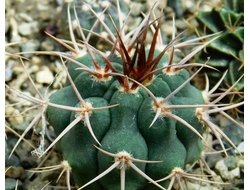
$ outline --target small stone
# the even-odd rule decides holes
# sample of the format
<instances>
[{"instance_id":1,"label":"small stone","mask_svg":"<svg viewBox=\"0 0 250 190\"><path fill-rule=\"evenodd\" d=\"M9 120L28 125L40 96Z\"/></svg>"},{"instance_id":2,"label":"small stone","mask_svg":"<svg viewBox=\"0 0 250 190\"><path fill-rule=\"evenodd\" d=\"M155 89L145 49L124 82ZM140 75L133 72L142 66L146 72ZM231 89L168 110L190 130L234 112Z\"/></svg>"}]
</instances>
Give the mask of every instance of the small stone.
<instances>
[{"instance_id":1,"label":"small stone","mask_svg":"<svg viewBox=\"0 0 250 190\"><path fill-rule=\"evenodd\" d=\"M202 190L209 190L207 189L212 190L219 190L223 188L218 188L217 186L213 186L207 183L202 183L202 185L199 183L193 183L189 181L187 182L188 190L199 190L197 189ZM183 186L184 188L186 184L183 182Z\"/></svg>"},{"instance_id":2,"label":"small stone","mask_svg":"<svg viewBox=\"0 0 250 190\"><path fill-rule=\"evenodd\" d=\"M173 30L173 25L172 21L168 21L166 22L161 24L161 27L163 35L170 36L172 36Z\"/></svg>"},{"instance_id":3,"label":"small stone","mask_svg":"<svg viewBox=\"0 0 250 190\"><path fill-rule=\"evenodd\" d=\"M209 146L207 147L204 147L204 152L208 152L212 150L209 148L207 148L210 147L214 146L213 145L213 135L209 133L205 132L206 133L203 133L204 140L205 138L206 140L207 145Z\"/></svg>"},{"instance_id":4,"label":"small stone","mask_svg":"<svg viewBox=\"0 0 250 190\"><path fill-rule=\"evenodd\" d=\"M237 168L238 166L243 174L244 172L244 161L245 160L241 159L237 162Z\"/></svg>"},{"instance_id":5,"label":"small stone","mask_svg":"<svg viewBox=\"0 0 250 190\"><path fill-rule=\"evenodd\" d=\"M128 25L126 29L130 31L136 29L137 28L139 23L141 23L141 19L142 20L139 16L138 18L128 18Z\"/></svg>"},{"instance_id":6,"label":"small stone","mask_svg":"<svg viewBox=\"0 0 250 190\"><path fill-rule=\"evenodd\" d=\"M16 186L17 183L18 185L17 186L18 188L22 186L22 182L19 180L14 179L10 178L6 178L5 181L5 190L15 190Z\"/></svg>"},{"instance_id":7,"label":"small stone","mask_svg":"<svg viewBox=\"0 0 250 190\"><path fill-rule=\"evenodd\" d=\"M41 43L41 50L46 51L53 51L54 49L54 41L48 38L46 40Z\"/></svg>"},{"instance_id":8,"label":"small stone","mask_svg":"<svg viewBox=\"0 0 250 190\"><path fill-rule=\"evenodd\" d=\"M22 165L20 165L20 161L19 159L15 154L15 153L11 155L11 156L9 159L10 153L12 150L17 141L17 137L7 136L8 137L6 141L5 148L5 167L11 166L14 167L12 166L16 166L18 167Z\"/></svg>"},{"instance_id":9,"label":"small stone","mask_svg":"<svg viewBox=\"0 0 250 190\"><path fill-rule=\"evenodd\" d=\"M45 184L49 182L50 181L41 179L43 177L39 177L42 175L40 175L37 177L32 181L28 181L23 185L23 189L28 190L39 190L43 188ZM47 188L46 189L51 190L53 189L49 188L45 187ZM48 173L50 172L45 172Z\"/></svg>"},{"instance_id":10,"label":"small stone","mask_svg":"<svg viewBox=\"0 0 250 190\"><path fill-rule=\"evenodd\" d=\"M32 154L26 150L25 150L19 146L18 146L15 151L18 156L20 160L21 166L25 169L33 168L37 167L37 158L30 155Z\"/></svg>"},{"instance_id":11,"label":"small stone","mask_svg":"<svg viewBox=\"0 0 250 190\"><path fill-rule=\"evenodd\" d=\"M175 26L179 29L183 30L187 28L187 26L182 20L178 19L175 21Z\"/></svg>"},{"instance_id":12,"label":"small stone","mask_svg":"<svg viewBox=\"0 0 250 190\"><path fill-rule=\"evenodd\" d=\"M67 77L65 72L59 72L59 73L55 79L54 83L53 84L53 88L56 89L60 88L65 84L66 80Z\"/></svg>"},{"instance_id":13,"label":"small stone","mask_svg":"<svg viewBox=\"0 0 250 190\"><path fill-rule=\"evenodd\" d=\"M5 71L5 80L6 82L11 80L12 79L13 71L12 66L14 65L14 61L13 60L9 60L7 66L7 67Z\"/></svg>"},{"instance_id":14,"label":"small stone","mask_svg":"<svg viewBox=\"0 0 250 190\"><path fill-rule=\"evenodd\" d=\"M34 40L30 41L26 43L21 44L21 48L22 52L37 51L40 45L40 42L37 40ZM31 58L32 56L32 54L23 54L24 57Z\"/></svg>"},{"instance_id":15,"label":"small stone","mask_svg":"<svg viewBox=\"0 0 250 190\"><path fill-rule=\"evenodd\" d=\"M25 121L21 123L14 126L12 127L15 129L19 131L23 131L21 132L25 131L26 127L27 129L27 125L28 127L30 123L29 122L29 121Z\"/></svg>"},{"instance_id":16,"label":"small stone","mask_svg":"<svg viewBox=\"0 0 250 190\"><path fill-rule=\"evenodd\" d=\"M219 154L209 154L211 155L207 155L207 163L210 168L214 168L215 164L219 161L223 159L223 156Z\"/></svg>"},{"instance_id":17,"label":"small stone","mask_svg":"<svg viewBox=\"0 0 250 190\"><path fill-rule=\"evenodd\" d=\"M228 122L223 125L225 126L221 125L225 128L224 129L223 131L227 136L236 146L241 142L244 137L244 129L243 129L234 123L228 120Z\"/></svg>"},{"instance_id":18,"label":"small stone","mask_svg":"<svg viewBox=\"0 0 250 190\"><path fill-rule=\"evenodd\" d=\"M33 18L29 15L25 13L20 13L19 16L21 18L26 22L32 22L33 20Z\"/></svg>"},{"instance_id":19,"label":"small stone","mask_svg":"<svg viewBox=\"0 0 250 190\"><path fill-rule=\"evenodd\" d=\"M45 5L41 3L37 3L37 9L41 11L47 11L49 9L48 5Z\"/></svg>"},{"instance_id":20,"label":"small stone","mask_svg":"<svg viewBox=\"0 0 250 190\"><path fill-rule=\"evenodd\" d=\"M32 63L36 65L41 65L42 61L41 61L40 57L36 56L33 56L31 59Z\"/></svg>"},{"instance_id":21,"label":"small stone","mask_svg":"<svg viewBox=\"0 0 250 190\"><path fill-rule=\"evenodd\" d=\"M237 167L237 163L239 159L239 158L234 156L231 156L224 158L224 162L226 166L227 166L229 170L233 169Z\"/></svg>"},{"instance_id":22,"label":"small stone","mask_svg":"<svg viewBox=\"0 0 250 190\"><path fill-rule=\"evenodd\" d=\"M33 141L29 139L25 139L29 142L31 143L29 144L27 142L23 142L21 145L22 149L27 150L25 151L30 152L34 149L30 144L33 144Z\"/></svg>"},{"instance_id":23,"label":"small stone","mask_svg":"<svg viewBox=\"0 0 250 190\"><path fill-rule=\"evenodd\" d=\"M237 167L234 169L230 171L229 170L224 161L225 160L222 160L218 162L217 163L215 166L215 170L216 168L219 172L222 178L226 180L231 180L237 177L239 178L240 176L240 169L241 168Z\"/></svg>"},{"instance_id":24,"label":"small stone","mask_svg":"<svg viewBox=\"0 0 250 190\"><path fill-rule=\"evenodd\" d=\"M42 70L36 73L36 81L41 84L49 84L53 82L54 77L52 73L47 67L43 67Z\"/></svg>"},{"instance_id":25,"label":"small stone","mask_svg":"<svg viewBox=\"0 0 250 190\"><path fill-rule=\"evenodd\" d=\"M18 30L19 33L23 36L29 36L33 34L38 32L39 30L38 23L37 21L33 21L33 22L26 23L26 22L20 24Z\"/></svg>"},{"instance_id":26,"label":"small stone","mask_svg":"<svg viewBox=\"0 0 250 190\"><path fill-rule=\"evenodd\" d=\"M5 165L6 167L10 166L14 167L12 166L21 166L20 159L15 155L13 153L9 159L7 157L7 160L5 160Z\"/></svg>"},{"instance_id":27,"label":"small stone","mask_svg":"<svg viewBox=\"0 0 250 190\"><path fill-rule=\"evenodd\" d=\"M130 4L131 2L130 7L134 7L131 9L131 15L135 17L135 16L139 16L140 15L143 8L143 4L142 3L134 2L131 1Z\"/></svg>"},{"instance_id":28,"label":"small stone","mask_svg":"<svg viewBox=\"0 0 250 190\"><path fill-rule=\"evenodd\" d=\"M12 178L24 178L25 176L25 172L23 168L24 167L17 167L13 166L6 171L8 172L5 172L5 176Z\"/></svg>"},{"instance_id":29,"label":"small stone","mask_svg":"<svg viewBox=\"0 0 250 190\"><path fill-rule=\"evenodd\" d=\"M238 151L236 150L233 151L236 153L238 153L239 150L240 153L244 153L244 142L241 142L237 147Z\"/></svg>"},{"instance_id":30,"label":"small stone","mask_svg":"<svg viewBox=\"0 0 250 190\"><path fill-rule=\"evenodd\" d=\"M22 167L26 169L33 168L37 167L37 161L36 157L28 156L24 156L26 157L22 157L21 160L21 165L24 166Z\"/></svg>"},{"instance_id":31,"label":"small stone","mask_svg":"<svg viewBox=\"0 0 250 190\"><path fill-rule=\"evenodd\" d=\"M5 111L6 116L11 116L8 119L9 122L12 127L13 125L13 127L22 123L24 120L19 111L19 110L16 109L12 107L7 107L6 106Z\"/></svg>"}]
</instances>

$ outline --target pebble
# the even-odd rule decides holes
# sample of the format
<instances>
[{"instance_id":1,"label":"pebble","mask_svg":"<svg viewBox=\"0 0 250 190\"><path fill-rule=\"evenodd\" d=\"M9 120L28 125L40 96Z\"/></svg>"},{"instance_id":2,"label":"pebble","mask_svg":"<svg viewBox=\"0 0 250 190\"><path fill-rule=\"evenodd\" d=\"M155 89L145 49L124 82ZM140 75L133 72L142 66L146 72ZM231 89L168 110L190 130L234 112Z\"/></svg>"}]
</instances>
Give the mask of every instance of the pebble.
<instances>
[{"instance_id":1,"label":"pebble","mask_svg":"<svg viewBox=\"0 0 250 190\"><path fill-rule=\"evenodd\" d=\"M8 139L6 140L5 147L5 167L13 166L11 167L15 166L19 167L20 165L20 161L18 157L14 154L12 154L12 155L9 159L10 152L11 152L13 147L16 142L16 138L10 137L8 135Z\"/></svg>"},{"instance_id":2,"label":"pebble","mask_svg":"<svg viewBox=\"0 0 250 190\"><path fill-rule=\"evenodd\" d=\"M42 67L42 69L38 72L36 74L36 82L40 83L41 84L49 84L53 82L54 77L52 73L48 68L49 67Z\"/></svg>"},{"instance_id":3,"label":"pebble","mask_svg":"<svg viewBox=\"0 0 250 190\"><path fill-rule=\"evenodd\" d=\"M5 71L5 81L10 81L12 79L13 71L12 66L14 65L14 61L13 60L9 60Z\"/></svg>"},{"instance_id":4,"label":"pebble","mask_svg":"<svg viewBox=\"0 0 250 190\"><path fill-rule=\"evenodd\" d=\"M16 178L23 179L27 176L26 175L25 172L23 168L24 167L19 167L14 166L10 167L7 171L6 173L5 171L5 176L12 178L18 179Z\"/></svg>"},{"instance_id":5,"label":"pebble","mask_svg":"<svg viewBox=\"0 0 250 190\"><path fill-rule=\"evenodd\" d=\"M168 21L163 23L162 22L161 27L163 35L170 36L172 36L173 26L173 25L172 21Z\"/></svg>"},{"instance_id":6,"label":"pebble","mask_svg":"<svg viewBox=\"0 0 250 190\"><path fill-rule=\"evenodd\" d=\"M34 22L27 22L29 23L24 22L22 23L18 26L18 30L19 34L21 34L23 36L30 36L38 32L39 31L38 22L36 21L32 21Z\"/></svg>"},{"instance_id":7,"label":"pebble","mask_svg":"<svg viewBox=\"0 0 250 190\"><path fill-rule=\"evenodd\" d=\"M56 89L60 88L65 84L66 78L67 77L65 72L60 72L56 77L54 83L53 84L53 88Z\"/></svg>"},{"instance_id":8,"label":"pebble","mask_svg":"<svg viewBox=\"0 0 250 190\"><path fill-rule=\"evenodd\" d=\"M140 17L136 18L133 18L133 19L129 17L128 20L128 25L126 29L130 30L128 31L135 29L136 29L137 26L138 28L138 24L141 23L142 19Z\"/></svg>"},{"instance_id":9,"label":"pebble","mask_svg":"<svg viewBox=\"0 0 250 190\"><path fill-rule=\"evenodd\" d=\"M244 160L242 159L238 161L236 165L238 166L236 167L240 167L241 172L244 173Z\"/></svg>"},{"instance_id":10,"label":"pebble","mask_svg":"<svg viewBox=\"0 0 250 190\"><path fill-rule=\"evenodd\" d=\"M11 17L9 22L11 31L11 42L16 42L21 41L21 38L18 34L18 24L16 20L17 19L15 19L12 17Z\"/></svg>"},{"instance_id":11,"label":"pebble","mask_svg":"<svg viewBox=\"0 0 250 190\"><path fill-rule=\"evenodd\" d=\"M223 159L223 156L219 154L209 154L211 155L207 155L206 161L208 165L210 168L214 168L215 164L219 161Z\"/></svg>"},{"instance_id":12,"label":"pebble","mask_svg":"<svg viewBox=\"0 0 250 190\"><path fill-rule=\"evenodd\" d=\"M22 187L22 182L19 180L14 179L10 178L6 178L5 181L5 190L15 190L16 186L17 182L18 183L17 187L19 188Z\"/></svg>"},{"instance_id":13,"label":"pebble","mask_svg":"<svg viewBox=\"0 0 250 190\"><path fill-rule=\"evenodd\" d=\"M46 39L46 40L41 43L41 50L44 51L52 51L56 48L54 48L54 44L55 44L53 40L49 38Z\"/></svg>"},{"instance_id":14,"label":"pebble","mask_svg":"<svg viewBox=\"0 0 250 190\"><path fill-rule=\"evenodd\" d=\"M237 151L237 150L233 150L236 152L234 153L238 153L238 152L239 151L240 153L244 153L244 142L242 142L238 145L237 149L238 149L238 151Z\"/></svg>"},{"instance_id":15,"label":"pebble","mask_svg":"<svg viewBox=\"0 0 250 190\"><path fill-rule=\"evenodd\" d=\"M42 61L41 61L40 57L36 56L32 56L31 60L34 65L39 65L37 66L41 65Z\"/></svg>"},{"instance_id":16,"label":"pebble","mask_svg":"<svg viewBox=\"0 0 250 190\"><path fill-rule=\"evenodd\" d=\"M237 146L241 142L244 137L244 130L240 127L234 123L230 121L228 121L224 127L225 127L223 131L233 143Z\"/></svg>"},{"instance_id":17,"label":"pebble","mask_svg":"<svg viewBox=\"0 0 250 190\"><path fill-rule=\"evenodd\" d=\"M185 182L182 177L182 179L181 181L183 188L183 189L188 190L222 190L223 188L218 186L215 184L205 182L201 183L199 181L191 179L186 178ZM200 168L193 169L191 173L197 175L201 175L203 172L203 175L213 175L214 177L215 178L209 177L203 177L202 179L211 181L215 181L218 182L223 183L223 181L220 176L216 176L218 175L212 170L211 169L211 174L207 169L203 169L203 171L202 172ZM177 183L175 183L173 188L171 189L180 189ZM187 183L187 188L186 186Z\"/></svg>"},{"instance_id":18,"label":"pebble","mask_svg":"<svg viewBox=\"0 0 250 190\"><path fill-rule=\"evenodd\" d=\"M28 22L32 22L33 20L33 18L27 14L25 13L20 13L19 16L21 18L25 21Z\"/></svg>"},{"instance_id":19,"label":"pebble","mask_svg":"<svg viewBox=\"0 0 250 190\"><path fill-rule=\"evenodd\" d=\"M211 184L207 183L202 183L202 185L199 183L193 183L189 181L187 181L188 190L221 190L222 188L222 187L220 188L216 186L212 186ZM186 189L185 187L185 183L181 184L183 185L184 189Z\"/></svg>"},{"instance_id":20,"label":"pebble","mask_svg":"<svg viewBox=\"0 0 250 190\"><path fill-rule=\"evenodd\" d=\"M23 117L20 116L20 112L19 110L12 107L6 107L5 109L5 113L8 118L8 120L11 125L12 126L14 127L15 126L22 123L24 121ZM11 117L8 117L9 116Z\"/></svg>"},{"instance_id":21,"label":"pebble","mask_svg":"<svg viewBox=\"0 0 250 190\"><path fill-rule=\"evenodd\" d=\"M192 0L186 0L186 3L183 3L184 8L188 10L190 12L195 12L194 6L195 8L195 2Z\"/></svg>"},{"instance_id":22,"label":"pebble","mask_svg":"<svg viewBox=\"0 0 250 190\"><path fill-rule=\"evenodd\" d=\"M23 121L23 122L12 127L15 129L19 131L23 131L21 132L25 131L25 130L30 123L28 122L30 121Z\"/></svg>"},{"instance_id":23,"label":"pebble","mask_svg":"<svg viewBox=\"0 0 250 190\"><path fill-rule=\"evenodd\" d=\"M11 166L21 166L20 160L17 156L13 154L8 160L8 157L6 161L5 159L5 165L6 167Z\"/></svg>"},{"instance_id":24,"label":"pebble","mask_svg":"<svg viewBox=\"0 0 250 190\"><path fill-rule=\"evenodd\" d=\"M38 163L37 165L37 158L30 155L32 154L26 150L25 150L19 146L18 146L15 151L17 154L20 160L21 166L25 169L33 168L37 167Z\"/></svg>"},{"instance_id":25,"label":"pebble","mask_svg":"<svg viewBox=\"0 0 250 190\"><path fill-rule=\"evenodd\" d=\"M50 181L42 179L41 178L40 176L42 175L40 175L37 177L32 181L26 181L28 182L24 184L23 188L26 190L38 190L43 189L43 188L45 185L46 184ZM50 187L46 188L46 190L52 190L52 188L48 188Z\"/></svg>"},{"instance_id":26,"label":"pebble","mask_svg":"<svg viewBox=\"0 0 250 190\"><path fill-rule=\"evenodd\" d=\"M214 118L213 119L214 123L219 126L228 138L233 142L236 147L243 141L244 135L244 130L233 122L229 120L220 114L219 114ZM222 138L223 143L226 148L232 148L232 146L226 139ZM233 155L238 154L238 151L234 149L231 149L227 151L229 155L230 154ZM221 146L220 146L218 141L217 140L214 144L214 148L217 150L221 150Z\"/></svg>"},{"instance_id":27,"label":"pebble","mask_svg":"<svg viewBox=\"0 0 250 190\"><path fill-rule=\"evenodd\" d=\"M175 25L178 29L185 30L187 27L186 23L181 20L179 20L179 19L175 21Z\"/></svg>"},{"instance_id":28,"label":"pebble","mask_svg":"<svg viewBox=\"0 0 250 190\"><path fill-rule=\"evenodd\" d=\"M29 41L26 43L21 44L21 50L22 52L37 51L39 49L40 43L38 40L31 40L33 41ZM31 58L32 56L32 54L23 54L23 56L27 58Z\"/></svg>"},{"instance_id":29,"label":"pebble","mask_svg":"<svg viewBox=\"0 0 250 190\"><path fill-rule=\"evenodd\" d=\"M130 3L130 7L132 7L131 11L131 15L135 17L135 16L139 16L140 15L143 8L143 4L142 3L134 2L131 1ZM130 25L129 23L128 25Z\"/></svg>"},{"instance_id":30,"label":"pebble","mask_svg":"<svg viewBox=\"0 0 250 190\"><path fill-rule=\"evenodd\" d=\"M41 3L37 3L37 9L40 11L47 11L48 9L48 5Z\"/></svg>"},{"instance_id":31,"label":"pebble","mask_svg":"<svg viewBox=\"0 0 250 190\"><path fill-rule=\"evenodd\" d=\"M220 161L216 163L215 168L217 170L218 170L221 176L224 180L228 180L230 181L234 179L235 178L239 178L240 176L240 169L239 167L235 167L235 168L229 171L229 169L225 162L226 157L225 159Z\"/></svg>"}]
</instances>

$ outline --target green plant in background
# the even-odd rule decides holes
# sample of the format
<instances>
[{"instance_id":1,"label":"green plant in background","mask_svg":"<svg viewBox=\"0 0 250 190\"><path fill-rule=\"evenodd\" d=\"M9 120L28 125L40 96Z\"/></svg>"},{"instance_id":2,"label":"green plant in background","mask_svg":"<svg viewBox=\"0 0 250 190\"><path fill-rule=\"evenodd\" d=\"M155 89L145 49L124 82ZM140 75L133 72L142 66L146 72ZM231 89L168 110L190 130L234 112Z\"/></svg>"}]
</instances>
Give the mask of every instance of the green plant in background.
<instances>
[{"instance_id":1,"label":"green plant in background","mask_svg":"<svg viewBox=\"0 0 250 190\"><path fill-rule=\"evenodd\" d=\"M220 100L229 94L232 89L237 85L241 78L235 82L223 93L214 99L208 99L213 92L207 88L202 92L189 83L204 67L212 69L206 65L207 60L201 63L185 63L192 57L209 44L217 40L220 36L215 37L209 41L203 43L177 63L173 62L175 51L187 46L191 46L196 42L219 34L209 35L180 43L181 34L173 38L171 42L162 48L160 29L161 18L150 20L155 5L135 31L125 34L124 29L126 23L119 19L119 24L115 28L115 33L108 27L104 21L96 16L96 19L108 34L110 38L106 38L91 32L112 47L110 52L102 52L90 45L82 30L78 30L84 44L77 43L72 32L72 23L69 22L72 47L68 46L65 41L52 37L73 52L69 54L58 52L46 52L60 57L68 77L65 87L52 94L49 98L42 96L35 86L30 76L30 81L35 88L40 99L28 96L9 87L10 91L37 104L37 108L41 107L41 112L37 115L21 136L13 149L12 153L18 144L35 123L42 120L43 130L40 146L32 152L42 158L54 145L63 154L63 160L60 165L47 168L45 170L62 169L67 172L67 185L70 190L70 172L72 172L76 186L80 189L162 189L171 188L176 179L181 189L180 178L195 179L203 182L218 183L202 179L203 175L194 175L184 172L185 165L195 163L200 157L203 150L203 144L207 141L201 136L209 127L222 146L225 155L228 155L220 136L224 138L237 150L232 141L210 120L209 115L239 106L244 103L232 105L219 104ZM44 133L46 126L45 118L53 127L57 137L44 151ZM149 30L152 29L154 34L150 45L145 44ZM200 67L191 77L186 68ZM77 15L74 13L78 28L82 27ZM94 11L90 6L86 5L90 10ZM117 6L118 12L122 10ZM37 171L43 171L42 167Z\"/></svg>"},{"instance_id":2,"label":"green plant in background","mask_svg":"<svg viewBox=\"0 0 250 190\"><path fill-rule=\"evenodd\" d=\"M222 35L219 39L212 43L207 46L206 49L195 56L195 61L200 62L204 62L208 56L212 56L208 64L218 69L223 73L228 69L228 74L226 75L224 80L226 84L224 84L220 87L225 88L235 83L235 82L244 72L244 6L244 0L225 0L220 2L220 4L211 11L207 12L203 12L201 11L197 13L196 18L198 22L198 30L200 35L208 34L217 33L215 32L223 31ZM243 98L241 94L239 94L243 92L244 84L243 78L235 87L234 91L239 92L235 98L231 96L232 102L240 102ZM207 73L211 79L215 76L215 81L223 75L218 72L214 72L208 71Z\"/></svg>"}]
</instances>

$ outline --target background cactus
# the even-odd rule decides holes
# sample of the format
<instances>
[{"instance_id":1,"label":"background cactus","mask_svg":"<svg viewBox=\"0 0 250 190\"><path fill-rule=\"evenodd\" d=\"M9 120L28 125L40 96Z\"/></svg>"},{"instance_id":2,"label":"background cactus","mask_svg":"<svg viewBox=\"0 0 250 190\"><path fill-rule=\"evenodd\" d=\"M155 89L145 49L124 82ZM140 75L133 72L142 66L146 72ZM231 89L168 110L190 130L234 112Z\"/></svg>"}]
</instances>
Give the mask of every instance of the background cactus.
<instances>
[{"instance_id":1,"label":"background cactus","mask_svg":"<svg viewBox=\"0 0 250 190\"><path fill-rule=\"evenodd\" d=\"M223 35L216 41L208 45L206 49L195 56L195 61L200 62L205 61L208 56L212 56L208 64L217 68L223 73L228 69L228 74L226 75L224 80L227 85L223 84L221 86L222 88L226 88L231 85L243 74L244 66L244 53L243 55L244 47L244 0L226 0L221 2L219 5L214 7L212 11L199 11L196 16L198 23L198 30L201 35L215 33L223 30ZM244 86L244 79L242 79L235 87L234 91L243 92ZM218 80L222 75L218 72L212 72L211 70L207 72L211 79L214 77ZM233 102L238 102L242 100L243 96L239 94L231 98Z\"/></svg>"}]
</instances>

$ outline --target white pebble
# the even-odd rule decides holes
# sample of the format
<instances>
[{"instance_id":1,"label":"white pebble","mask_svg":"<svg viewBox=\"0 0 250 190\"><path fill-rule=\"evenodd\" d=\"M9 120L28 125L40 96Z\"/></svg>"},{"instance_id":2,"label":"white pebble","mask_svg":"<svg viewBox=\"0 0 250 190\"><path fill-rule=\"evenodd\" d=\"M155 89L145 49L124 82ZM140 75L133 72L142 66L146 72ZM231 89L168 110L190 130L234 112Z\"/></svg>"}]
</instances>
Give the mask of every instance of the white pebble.
<instances>
[{"instance_id":1,"label":"white pebble","mask_svg":"<svg viewBox=\"0 0 250 190\"><path fill-rule=\"evenodd\" d=\"M36 56L33 56L31 59L32 63L35 65L41 65L42 61L41 61L40 57Z\"/></svg>"},{"instance_id":2,"label":"white pebble","mask_svg":"<svg viewBox=\"0 0 250 190\"><path fill-rule=\"evenodd\" d=\"M52 83L53 79L54 78L52 73L51 72L47 67L43 67L42 70L36 73L36 81L41 84L48 84Z\"/></svg>"},{"instance_id":3,"label":"white pebble","mask_svg":"<svg viewBox=\"0 0 250 190\"><path fill-rule=\"evenodd\" d=\"M47 39L41 43L41 50L46 51L53 51L54 49L54 41L50 39Z\"/></svg>"},{"instance_id":4,"label":"white pebble","mask_svg":"<svg viewBox=\"0 0 250 190\"><path fill-rule=\"evenodd\" d=\"M215 167L220 173L222 178L227 180L231 180L237 177L239 178L240 176L240 169L241 168L237 167L235 169L228 171L228 167L225 165L224 160L222 160L218 162L217 163L215 166Z\"/></svg>"},{"instance_id":5,"label":"white pebble","mask_svg":"<svg viewBox=\"0 0 250 190\"><path fill-rule=\"evenodd\" d=\"M16 109L12 107L6 107L5 109L5 113L7 116L11 116L8 119L10 124L12 125L10 126L15 126L20 124L23 123L24 120L19 111L19 110Z\"/></svg>"},{"instance_id":6,"label":"white pebble","mask_svg":"<svg viewBox=\"0 0 250 190\"><path fill-rule=\"evenodd\" d=\"M25 22L20 24L18 29L19 33L23 36L28 36L33 34L39 31L38 22L36 21L32 22L26 23Z\"/></svg>"},{"instance_id":7,"label":"white pebble","mask_svg":"<svg viewBox=\"0 0 250 190\"><path fill-rule=\"evenodd\" d=\"M237 154L239 150L240 153L244 153L244 142L242 142L237 146L239 147L237 147L238 151L237 150L234 150L235 154L236 152Z\"/></svg>"}]
</instances>

